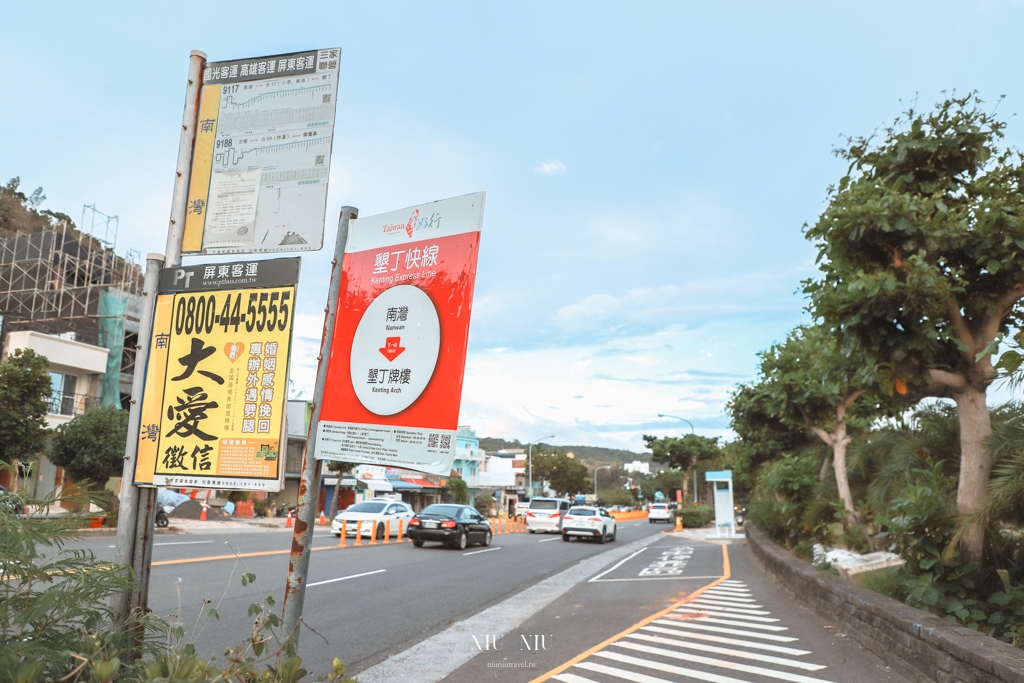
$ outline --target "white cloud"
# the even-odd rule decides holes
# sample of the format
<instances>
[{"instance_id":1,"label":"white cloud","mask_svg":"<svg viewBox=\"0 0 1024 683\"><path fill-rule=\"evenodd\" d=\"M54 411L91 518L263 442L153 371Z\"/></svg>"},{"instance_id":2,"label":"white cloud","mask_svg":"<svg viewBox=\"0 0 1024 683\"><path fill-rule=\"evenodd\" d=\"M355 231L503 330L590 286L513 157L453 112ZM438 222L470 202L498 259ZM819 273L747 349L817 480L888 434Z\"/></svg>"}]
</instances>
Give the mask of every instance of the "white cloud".
<instances>
[{"instance_id":1,"label":"white cloud","mask_svg":"<svg viewBox=\"0 0 1024 683\"><path fill-rule=\"evenodd\" d=\"M567 173L567 167L563 162L555 160L552 160L543 162L534 168L535 172L545 175L555 175Z\"/></svg>"}]
</instances>

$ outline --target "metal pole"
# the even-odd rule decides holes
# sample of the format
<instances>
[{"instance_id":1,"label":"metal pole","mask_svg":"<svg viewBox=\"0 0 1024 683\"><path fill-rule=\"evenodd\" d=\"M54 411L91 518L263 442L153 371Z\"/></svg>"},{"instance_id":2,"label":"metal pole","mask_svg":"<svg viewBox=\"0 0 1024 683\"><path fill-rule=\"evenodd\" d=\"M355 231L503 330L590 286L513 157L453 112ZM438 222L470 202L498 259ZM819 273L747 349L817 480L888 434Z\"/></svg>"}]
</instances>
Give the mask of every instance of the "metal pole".
<instances>
[{"instance_id":1,"label":"metal pole","mask_svg":"<svg viewBox=\"0 0 1024 683\"><path fill-rule=\"evenodd\" d=\"M165 252L165 267L179 266L181 262L181 251L191 171L191 163L195 139L203 68L206 62L206 54L200 51L192 51L190 55L187 84L171 209ZM148 599L156 502L156 488L145 488L138 493L136 531L131 563L137 587L129 602L129 612L136 610L143 612L148 611ZM136 377L141 372L144 378L146 368L137 363L135 369ZM129 434L129 444L134 437L137 446L138 430ZM155 308L155 286L152 301L146 303Z\"/></svg>"},{"instance_id":2,"label":"metal pole","mask_svg":"<svg viewBox=\"0 0 1024 683\"><path fill-rule=\"evenodd\" d=\"M141 418L141 402L149 356L159 272L164 260L163 254L152 253L147 255L143 294L145 301L142 310L136 352L136 371L133 377L129 415L128 436L126 443L118 515L116 560L119 564L131 565L133 561L139 507L140 489L133 484L137 457ZM113 602L115 630L123 626L129 613L130 591L125 591L114 596Z\"/></svg>"},{"instance_id":3,"label":"metal pole","mask_svg":"<svg viewBox=\"0 0 1024 683\"><path fill-rule=\"evenodd\" d=\"M531 502L533 495L532 465L532 447L533 443L531 442L529 445L528 456L528 492Z\"/></svg>"},{"instance_id":4,"label":"metal pole","mask_svg":"<svg viewBox=\"0 0 1024 683\"><path fill-rule=\"evenodd\" d=\"M320 352L309 427L303 457L302 470L285 593L282 609L283 633L286 638L294 638L298 642L311 549L312 534L316 516L316 500L320 487L321 460L316 459L316 431L320 418L334 328L340 293L340 282L350 220L358 218L358 208L343 206L340 214Z\"/></svg>"},{"instance_id":5,"label":"metal pole","mask_svg":"<svg viewBox=\"0 0 1024 683\"><path fill-rule=\"evenodd\" d=\"M595 469L595 499L597 498L598 490L598 481L597 472L601 469L610 469L612 466L601 466Z\"/></svg>"}]
</instances>

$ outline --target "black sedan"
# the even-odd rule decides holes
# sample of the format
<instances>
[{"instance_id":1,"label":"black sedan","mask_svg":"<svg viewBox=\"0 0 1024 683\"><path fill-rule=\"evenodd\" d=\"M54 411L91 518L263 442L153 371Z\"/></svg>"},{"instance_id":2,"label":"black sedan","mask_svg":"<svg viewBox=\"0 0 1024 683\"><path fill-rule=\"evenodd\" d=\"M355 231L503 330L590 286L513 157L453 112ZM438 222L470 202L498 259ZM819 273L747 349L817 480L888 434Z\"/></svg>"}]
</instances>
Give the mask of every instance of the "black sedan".
<instances>
[{"instance_id":1,"label":"black sedan","mask_svg":"<svg viewBox=\"0 0 1024 683\"><path fill-rule=\"evenodd\" d=\"M2 486L0 486L0 511L8 514L19 515L23 514L24 510L24 505L21 499L18 495L11 492Z\"/></svg>"},{"instance_id":2,"label":"black sedan","mask_svg":"<svg viewBox=\"0 0 1024 683\"><path fill-rule=\"evenodd\" d=\"M422 547L426 541L437 541L461 550L473 542L489 547L493 533L486 519L471 506L452 504L434 504L426 507L410 520L407 535L412 540L415 547Z\"/></svg>"}]
</instances>

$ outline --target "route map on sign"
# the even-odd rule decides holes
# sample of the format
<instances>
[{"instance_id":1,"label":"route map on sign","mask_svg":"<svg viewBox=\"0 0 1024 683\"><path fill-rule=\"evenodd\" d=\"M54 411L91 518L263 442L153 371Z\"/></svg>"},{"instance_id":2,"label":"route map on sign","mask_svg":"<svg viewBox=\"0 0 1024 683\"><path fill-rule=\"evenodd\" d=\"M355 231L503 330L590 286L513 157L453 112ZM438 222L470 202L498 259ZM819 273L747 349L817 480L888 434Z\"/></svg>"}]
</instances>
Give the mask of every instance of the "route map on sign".
<instances>
[{"instance_id":1,"label":"route map on sign","mask_svg":"<svg viewBox=\"0 0 1024 683\"><path fill-rule=\"evenodd\" d=\"M340 283L341 290L329 358L323 403L317 431L316 458L407 468L446 476L450 472L455 453L457 427L484 200L483 192L351 221Z\"/></svg>"},{"instance_id":2,"label":"route map on sign","mask_svg":"<svg viewBox=\"0 0 1024 683\"><path fill-rule=\"evenodd\" d=\"M204 68L197 135L190 184L183 251L187 253L252 253L317 250L321 249L337 95L340 47L298 53L209 64Z\"/></svg>"},{"instance_id":3,"label":"route map on sign","mask_svg":"<svg viewBox=\"0 0 1024 683\"><path fill-rule=\"evenodd\" d=\"M145 485L277 491L280 487L283 435L288 383L288 365L299 258L176 267L161 271L150 357L142 403L140 441L135 483Z\"/></svg>"}]
</instances>

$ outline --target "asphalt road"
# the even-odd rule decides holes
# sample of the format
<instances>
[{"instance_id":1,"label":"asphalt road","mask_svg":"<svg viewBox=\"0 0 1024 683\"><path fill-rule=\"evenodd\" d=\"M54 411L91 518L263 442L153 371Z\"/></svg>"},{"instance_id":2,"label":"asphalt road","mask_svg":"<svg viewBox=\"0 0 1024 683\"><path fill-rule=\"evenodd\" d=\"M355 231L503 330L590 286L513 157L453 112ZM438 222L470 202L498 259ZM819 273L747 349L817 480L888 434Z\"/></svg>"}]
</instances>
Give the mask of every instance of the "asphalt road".
<instances>
[{"instance_id":1,"label":"asphalt road","mask_svg":"<svg viewBox=\"0 0 1024 683\"><path fill-rule=\"evenodd\" d=\"M796 606L752 564L742 541L712 542L671 534L666 527L641 521L622 523L615 543L561 542L558 536L515 534L495 536L491 548L471 547L462 552L430 544L418 550L409 543L337 548L337 540L324 529L315 533L300 652L308 669L319 674L338 656L363 683L442 680L464 683L488 680L590 682L699 680L726 683L784 680L800 683L861 681L906 683L826 620ZM219 657L252 629L248 606L272 594L280 614L291 534L271 529L260 533L157 536L149 606L160 616L177 615L201 654ZM101 558L113 558L112 536L81 541ZM239 579L245 571L257 575L256 583L243 587ZM204 616L211 607L220 613L219 621Z\"/></svg>"}]
</instances>

